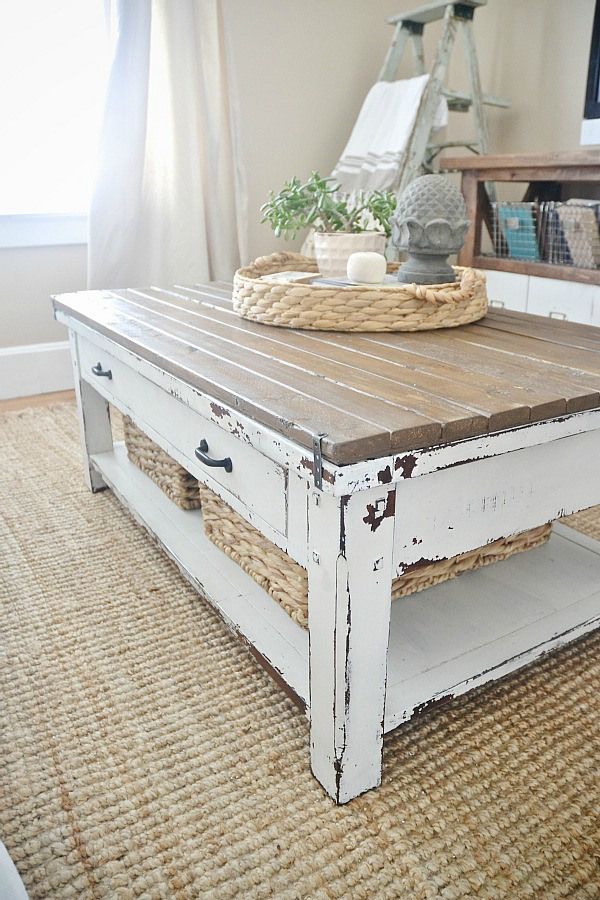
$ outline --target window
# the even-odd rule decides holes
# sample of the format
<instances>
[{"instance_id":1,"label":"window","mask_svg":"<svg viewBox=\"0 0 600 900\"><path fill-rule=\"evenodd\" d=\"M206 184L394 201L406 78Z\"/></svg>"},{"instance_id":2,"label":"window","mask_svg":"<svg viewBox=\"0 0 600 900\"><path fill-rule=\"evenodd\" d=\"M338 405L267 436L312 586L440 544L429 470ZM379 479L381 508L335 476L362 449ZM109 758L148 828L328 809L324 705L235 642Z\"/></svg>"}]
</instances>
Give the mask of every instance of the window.
<instances>
[{"instance_id":1,"label":"window","mask_svg":"<svg viewBox=\"0 0 600 900\"><path fill-rule=\"evenodd\" d=\"M45 0L16 0L4 5L0 17L0 121L2 125L0 143L0 220L16 234L37 217L61 219L86 216L88 210L108 64L108 38L102 0L64 0L49 3Z\"/></svg>"}]
</instances>

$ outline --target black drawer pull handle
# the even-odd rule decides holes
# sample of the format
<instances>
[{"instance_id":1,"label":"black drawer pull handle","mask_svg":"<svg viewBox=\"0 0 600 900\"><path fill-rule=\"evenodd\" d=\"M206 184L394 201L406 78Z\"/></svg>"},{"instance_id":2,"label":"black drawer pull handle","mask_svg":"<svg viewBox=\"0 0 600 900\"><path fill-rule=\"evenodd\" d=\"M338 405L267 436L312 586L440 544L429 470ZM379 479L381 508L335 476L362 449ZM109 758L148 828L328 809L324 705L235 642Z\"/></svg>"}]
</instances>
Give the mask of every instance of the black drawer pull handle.
<instances>
[{"instance_id":1,"label":"black drawer pull handle","mask_svg":"<svg viewBox=\"0 0 600 900\"><path fill-rule=\"evenodd\" d=\"M103 370L102 366L99 361L95 366L92 366L92 373L97 376L102 376L107 377L110 381L112 378L112 370Z\"/></svg>"},{"instance_id":2,"label":"black drawer pull handle","mask_svg":"<svg viewBox=\"0 0 600 900\"><path fill-rule=\"evenodd\" d=\"M195 450L195 456L204 464L210 467L223 467L228 474L232 471L232 463L231 458L227 457L222 459L213 459L207 455L208 449L208 444L206 440L202 439L199 445Z\"/></svg>"}]
</instances>

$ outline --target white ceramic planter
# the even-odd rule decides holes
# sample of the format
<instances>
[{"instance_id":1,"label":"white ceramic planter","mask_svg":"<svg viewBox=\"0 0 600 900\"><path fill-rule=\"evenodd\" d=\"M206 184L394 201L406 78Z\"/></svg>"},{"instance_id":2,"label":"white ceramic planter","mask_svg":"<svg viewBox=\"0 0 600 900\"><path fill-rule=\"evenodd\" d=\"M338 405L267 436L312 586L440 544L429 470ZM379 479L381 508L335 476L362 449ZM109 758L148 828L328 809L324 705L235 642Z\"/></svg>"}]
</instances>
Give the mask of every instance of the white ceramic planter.
<instances>
[{"instance_id":1,"label":"white ceramic planter","mask_svg":"<svg viewBox=\"0 0 600 900\"><path fill-rule=\"evenodd\" d=\"M384 233L372 231L371 232L353 233L336 232L328 233L314 232L314 246L315 254L320 273L326 278L345 278L348 258L353 253L361 251L372 251L384 254L387 240Z\"/></svg>"}]
</instances>

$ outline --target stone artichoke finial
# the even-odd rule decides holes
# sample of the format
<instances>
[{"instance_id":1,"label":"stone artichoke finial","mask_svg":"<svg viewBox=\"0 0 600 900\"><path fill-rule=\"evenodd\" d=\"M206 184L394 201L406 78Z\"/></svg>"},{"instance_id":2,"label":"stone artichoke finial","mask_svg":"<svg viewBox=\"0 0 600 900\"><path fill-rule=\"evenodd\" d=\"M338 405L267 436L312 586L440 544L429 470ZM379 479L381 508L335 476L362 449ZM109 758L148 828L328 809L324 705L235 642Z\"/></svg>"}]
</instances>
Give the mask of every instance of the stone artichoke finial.
<instances>
[{"instance_id":1,"label":"stone artichoke finial","mask_svg":"<svg viewBox=\"0 0 600 900\"><path fill-rule=\"evenodd\" d=\"M447 261L447 255L459 251L463 244L466 231L469 225L464 200L460 191L449 179L442 175L430 174L418 177L408 185L399 198L392 222L392 241L399 250L408 251L409 258L398 271L398 280L403 283L436 284L452 282L456 280L454 271Z\"/></svg>"}]
</instances>

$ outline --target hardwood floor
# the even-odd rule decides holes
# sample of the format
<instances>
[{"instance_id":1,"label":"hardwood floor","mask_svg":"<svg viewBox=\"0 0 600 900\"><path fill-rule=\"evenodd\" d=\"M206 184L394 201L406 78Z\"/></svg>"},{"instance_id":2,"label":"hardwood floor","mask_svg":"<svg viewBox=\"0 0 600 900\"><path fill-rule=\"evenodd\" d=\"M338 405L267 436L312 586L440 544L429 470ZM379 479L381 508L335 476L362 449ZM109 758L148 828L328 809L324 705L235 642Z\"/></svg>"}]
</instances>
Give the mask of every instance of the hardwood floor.
<instances>
[{"instance_id":1,"label":"hardwood floor","mask_svg":"<svg viewBox=\"0 0 600 900\"><path fill-rule=\"evenodd\" d=\"M56 392L12 399L0 400L0 412L12 410L17 410L29 407L44 407L59 402L70 402L75 400L75 394L74 390L65 390L67 391Z\"/></svg>"}]
</instances>

